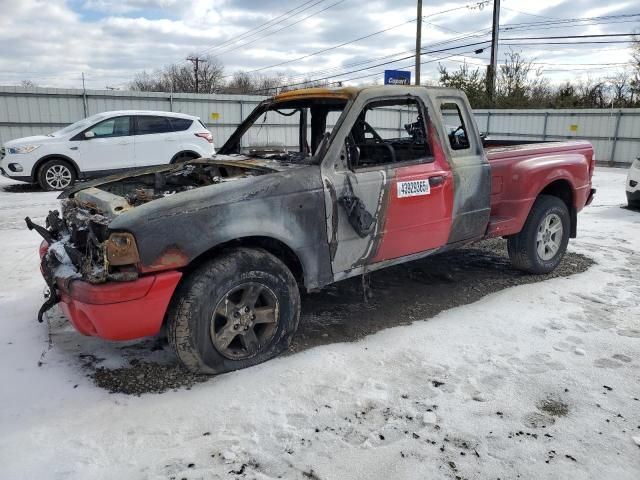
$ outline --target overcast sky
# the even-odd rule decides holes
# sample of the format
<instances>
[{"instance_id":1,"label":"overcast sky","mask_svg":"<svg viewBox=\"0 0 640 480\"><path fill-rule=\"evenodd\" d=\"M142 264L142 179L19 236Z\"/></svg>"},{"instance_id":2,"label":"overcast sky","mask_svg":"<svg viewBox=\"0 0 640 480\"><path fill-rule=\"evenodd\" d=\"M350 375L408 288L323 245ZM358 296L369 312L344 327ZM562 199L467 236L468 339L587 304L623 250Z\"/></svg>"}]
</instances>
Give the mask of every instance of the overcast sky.
<instances>
[{"instance_id":1,"label":"overcast sky","mask_svg":"<svg viewBox=\"0 0 640 480\"><path fill-rule=\"evenodd\" d=\"M414 61L408 58L382 67L374 65L410 55L415 43L415 0L244 0L0 0L0 85L15 84L28 79L41 86L81 87L81 72L86 74L87 88L123 87L140 70L152 71L171 63L183 61L188 54L216 54L229 75L240 69L253 70L288 61L388 28L386 32L324 53L261 71L266 74L281 73L294 78L304 75L311 78L332 76L332 80L346 80L362 76L350 83L369 82L381 78L383 69L405 67ZM563 0L502 0L501 26L513 29L500 32L503 38L640 32L640 16L568 24L514 25L598 16L640 14L639 1ZM554 82L577 78L606 76L624 67L630 56L628 44L554 45L535 46L530 42L517 46L500 46L500 60L510 47L537 62ZM491 23L491 3L483 8L467 8L473 1L424 0L423 45L429 51L486 40ZM464 61L475 64L486 64L490 50L477 54L472 51L485 45L476 45L422 57L424 62L458 53L464 54L441 61L454 70ZM422 81L437 80L437 62L423 65ZM432 45L472 33L481 35L436 46ZM239 36L258 27L251 35ZM626 40L622 37L598 40ZM276 18L293 9L297 9L283 17ZM387 57L371 63L361 62Z\"/></svg>"}]
</instances>

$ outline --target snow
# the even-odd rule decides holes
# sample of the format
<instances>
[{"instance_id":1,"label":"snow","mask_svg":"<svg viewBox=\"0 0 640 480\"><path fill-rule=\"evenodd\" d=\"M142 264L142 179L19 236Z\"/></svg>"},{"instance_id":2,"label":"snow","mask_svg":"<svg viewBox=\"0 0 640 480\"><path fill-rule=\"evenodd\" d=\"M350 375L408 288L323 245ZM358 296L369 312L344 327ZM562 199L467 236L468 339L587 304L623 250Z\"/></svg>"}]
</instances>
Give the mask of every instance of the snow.
<instances>
[{"instance_id":1,"label":"snow","mask_svg":"<svg viewBox=\"0 0 640 480\"><path fill-rule=\"evenodd\" d=\"M47 260L51 254L55 257L58 263L55 268L54 273L55 277L64 279L82 277L73 264L64 246L69 243L71 237L67 235L58 241L51 244L48 249L47 256Z\"/></svg>"},{"instance_id":2,"label":"snow","mask_svg":"<svg viewBox=\"0 0 640 480\"><path fill-rule=\"evenodd\" d=\"M38 222L56 205L55 193L0 191L0 243L2 247L0 305L2 331L0 349L0 478L14 479L299 478L335 479L512 478L539 479L640 478L638 435L640 431L640 213L623 209L625 171L599 168L594 181L598 190L594 203L579 215L579 237L568 248L592 257L598 263L583 274L510 288L412 325L385 330L355 343L327 345L279 358L252 368L218 377L186 390L134 397L104 392L87 378L77 354L93 350L109 367L123 361L119 344L79 336L65 323L53 318L50 338L46 326L35 321L44 285L38 271L38 235L27 230L22 219L28 215ZM0 187L11 188L11 182L1 178Z\"/></svg>"}]
</instances>

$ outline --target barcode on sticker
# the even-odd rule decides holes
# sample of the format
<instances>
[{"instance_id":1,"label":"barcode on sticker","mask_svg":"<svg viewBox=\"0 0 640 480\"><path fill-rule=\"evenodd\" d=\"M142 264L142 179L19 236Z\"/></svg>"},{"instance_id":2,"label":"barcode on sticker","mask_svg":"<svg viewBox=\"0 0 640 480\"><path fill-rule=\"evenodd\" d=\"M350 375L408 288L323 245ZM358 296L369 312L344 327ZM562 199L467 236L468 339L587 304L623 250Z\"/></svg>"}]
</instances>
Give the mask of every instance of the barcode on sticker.
<instances>
[{"instance_id":1,"label":"barcode on sticker","mask_svg":"<svg viewBox=\"0 0 640 480\"><path fill-rule=\"evenodd\" d=\"M422 180L402 181L397 183L397 197L400 198L424 195L430 194L430 187L428 179L420 179Z\"/></svg>"}]
</instances>

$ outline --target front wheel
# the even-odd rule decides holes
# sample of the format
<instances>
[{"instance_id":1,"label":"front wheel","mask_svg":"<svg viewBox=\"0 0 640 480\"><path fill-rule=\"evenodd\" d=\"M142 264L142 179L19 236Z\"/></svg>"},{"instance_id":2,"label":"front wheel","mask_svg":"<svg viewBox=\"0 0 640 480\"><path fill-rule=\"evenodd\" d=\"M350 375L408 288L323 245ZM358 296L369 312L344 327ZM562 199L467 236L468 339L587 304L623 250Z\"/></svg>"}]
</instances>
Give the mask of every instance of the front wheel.
<instances>
[{"instance_id":1,"label":"front wheel","mask_svg":"<svg viewBox=\"0 0 640 480\"><path fill-rule=\"evenodd\" d=\"M74 184L76 177L75 169L69 165L69 163L63 160L53 159L44 163L38 172L38 182L42 189L49 191L62 190Z\"/></svg>"},{"instance_id":2,"label":"front wheel","mask_svg":"<svg viewBox=\"0 0 640 480\"><path fill-rule=\"evenodd\" d=\"M539 274L549 273L557 267L566 252L570 234L570 216L568 208L562 200L555 196L541 195L535 202L529 214L521 232L508 238L508 252L512 265L519 269L530 273Z\"/></svg>"},{"instance_id":3,"label":"front wheel","mask_svg":"<svg viewBox=\"0 0 640 480\"><path fill-rule=\"evenodd\" d=\"M289 270L279 259L262 249L238 248L207 262L187 276L177 290L168 315L168 328L169 341L181 362L190 372L219 374L261 363L277 355L287 348L297 328L300 314L300 299L297 283Z\"/></svg>"}]
</instances>

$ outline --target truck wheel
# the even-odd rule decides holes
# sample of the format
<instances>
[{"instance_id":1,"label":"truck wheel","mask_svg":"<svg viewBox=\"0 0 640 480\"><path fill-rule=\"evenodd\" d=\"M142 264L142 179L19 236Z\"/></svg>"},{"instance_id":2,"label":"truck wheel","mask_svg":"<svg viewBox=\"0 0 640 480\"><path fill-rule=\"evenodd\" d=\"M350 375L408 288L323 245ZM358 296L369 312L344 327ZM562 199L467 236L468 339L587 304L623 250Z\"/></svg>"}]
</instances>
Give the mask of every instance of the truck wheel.
<instances>
[{"instance_id":1,"label":"truck wheel","mask_svg":"<svg viewBox=\"0 0 640 480\"><path fill-rule=\"evenodd\" d=\"M41 188L47 191L62 190L74 184L76 177L75 169L63 160L53 159L44 163L38 171L38 182Z\"/></svg>"},{"instance_id":2,"label":"truck wheel","mask_svg":"<svg viewBox=\"0 0 640 480\"><path fill-rule=\"evenodd\" d=\"M200 373L219 374L251 366L265 361L277 355L287 348L298 326L300 311L300 298L296 280L286 266L273 255L262 249L238 248L207 262L186 277L176 291L168 316L168 333L169 341L182 364L190 371Z\"/></svg>"},{"instance_id":3,"label":"truck wheel","mask_svg":"<svg viewBox=\"0 0 640 480\"><path fill-rule=\"evenodd\" d=\"M570 234L570 216L566 205L559 197L544 195L540 195L535 202L521 232L508 238L508 253L513 266L527 272L537 274L545 274L554 270L560 262L566 250Z\"/></svg>"}]
</instances>

